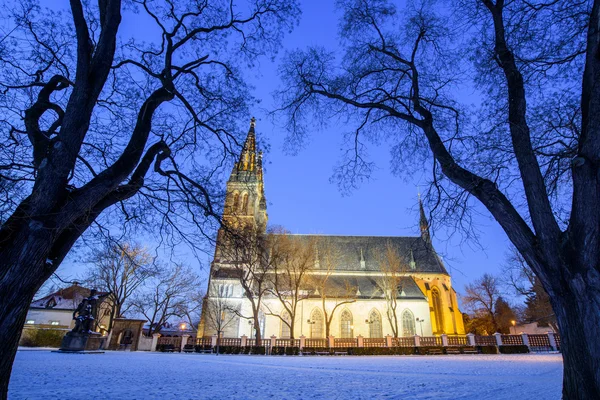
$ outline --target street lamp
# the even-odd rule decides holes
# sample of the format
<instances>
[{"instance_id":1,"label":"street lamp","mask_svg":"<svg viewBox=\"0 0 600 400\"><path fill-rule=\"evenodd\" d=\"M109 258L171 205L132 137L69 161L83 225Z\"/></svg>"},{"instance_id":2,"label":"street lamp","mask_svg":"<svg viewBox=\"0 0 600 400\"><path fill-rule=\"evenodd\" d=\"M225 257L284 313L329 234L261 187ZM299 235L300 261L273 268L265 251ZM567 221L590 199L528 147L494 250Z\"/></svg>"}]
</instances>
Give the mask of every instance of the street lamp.
<instances>
[{"instance_id":1,"label":"street lamp","mask_svg":"<svg viewBox=\"0 0 600 400\"><path fill-rule=\"evenodd\" d=\"M252 327L253 321L249 320L248 319L248 324L250 327L250 337L252 340L254 333L254 329Z\"/></svg>"},{"instance_id":2,"label":"street lamp","mask_svg":"<svg viewBox=\"0 0 600 400\"><path fill-rule=\"evenodd\" d=\"M511 320L511 322L513 330L513 334L516 334L516 322L515 320Z\"/></svg>"},{"instance_id":3,"label":"street lamp","mask_svg":"<svg viewBox=\"0 0 600 400\"><path fill-rule=\"evenodd\" d=\"M417 317L416 320L416 322L420 324L421 336L423 336L423 329L422 325L425 320Z\"/></svg>"}]
</instances>

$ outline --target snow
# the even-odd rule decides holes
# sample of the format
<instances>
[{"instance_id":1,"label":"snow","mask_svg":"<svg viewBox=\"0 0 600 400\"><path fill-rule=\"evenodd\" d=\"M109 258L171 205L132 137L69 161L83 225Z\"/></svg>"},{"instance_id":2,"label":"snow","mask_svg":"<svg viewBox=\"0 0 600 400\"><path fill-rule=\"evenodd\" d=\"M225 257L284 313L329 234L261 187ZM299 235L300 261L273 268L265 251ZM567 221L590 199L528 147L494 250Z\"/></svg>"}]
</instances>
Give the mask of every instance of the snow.
<instances>
[{"instance_id":1,"label":"snow","mask_svg":"<svg viewBox=\"0 0 600 400\"><path fill-rule=\"evenodd\" d=\"M372 356L368 357L334 356L307 356L303 357L152 353L148 352L109 352L89 355L52 353L48 351L18 351L9 388L9 399L65 398L185 399L443 399L478 399L511 400L531 398L561 399L562 361L560 354L417 356Z\"/></svg>"}]
</instances>

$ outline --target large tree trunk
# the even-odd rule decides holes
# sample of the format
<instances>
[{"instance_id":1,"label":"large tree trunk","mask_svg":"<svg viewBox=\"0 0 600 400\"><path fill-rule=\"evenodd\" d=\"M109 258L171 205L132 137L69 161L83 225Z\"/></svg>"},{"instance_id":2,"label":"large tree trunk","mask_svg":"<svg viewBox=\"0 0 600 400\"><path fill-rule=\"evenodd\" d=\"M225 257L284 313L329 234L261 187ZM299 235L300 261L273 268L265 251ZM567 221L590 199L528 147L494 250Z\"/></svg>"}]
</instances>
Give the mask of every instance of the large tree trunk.
<instances>
[{"instance_id":1,"label":"large tree trunk","mask_svg":"<svg viewBox=\"0 0 600 400\"><path fill-rule=\"evenodd\" d=\"M598 330L600 326L600 277L594 269L590 269L593 273L588 273L585 277L579 274L568 282L565 281L561 291L552 296L552 304L558 321L564 365L563 384L563 399L600 399L600 341L598 337Z\"/></svg>"},{"instance_id":2,"label":"large tree trunk","mask_svg":"<svg viewBox=\"0 0 600 400\"><path fill-rule=\"evenodd\" d=\"M43 253L46 247L43 240L36 240L35 233L29 233L20 235L21 246L12 247L0 253L0 271L4 271L0 281L0 398L3 400L7 399L8 387L12 366L17 350L26 316L30 305L36 292L52 272L45 269L42 260L44 260Z\"/></svg>"},{"instance_id":3,"label":"large tree trunk","mask_svg":"<svg viewBox=\"0 0 600 400\"><path fill-rule=\"evenodd\" d=\"M253 319L255 334L255 340L256 338L255 344L256 346L260 346L262 344L262 340L260 326L259 318L258 318L257 314L255 314Z\"/></svg>"},{"instance_id":4,"label":"large tree trunk","mask_svg":"<svg viewBox=\"0 0 600 400\"><path fill-rule=\"evenodd\" d=\"M5 400L8 398L8 388L13 362L15 358L23 327L29 306L33 298L34 294L26 293L19 293L14 295L9 299L3 299L0 303L0 399ZM4 281L0 286L0 290L7 294L8 290L4 286Z\"/></svg>"}]
</instances>

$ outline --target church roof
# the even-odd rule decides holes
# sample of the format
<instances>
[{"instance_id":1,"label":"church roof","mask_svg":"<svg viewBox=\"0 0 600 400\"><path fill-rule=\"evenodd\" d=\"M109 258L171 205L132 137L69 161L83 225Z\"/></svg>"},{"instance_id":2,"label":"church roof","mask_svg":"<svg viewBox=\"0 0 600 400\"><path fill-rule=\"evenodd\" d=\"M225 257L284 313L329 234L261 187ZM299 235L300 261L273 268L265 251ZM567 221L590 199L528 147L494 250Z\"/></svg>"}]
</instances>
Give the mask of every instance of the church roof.
<instances>
[{"instance_id":1,"label":"church roof","mask_svg":"<svg viewBox=\"0 0 600 400\"><path fill-rule=\"evenodd\" d=\"M325 290L329 297L336 297L336 293L341 297L345 297L361 299L385 299L383 290L377 277L350 275L332 275L327 278ZM398 278L398 299L427 299L412 277L407 276ZM306 287L303 288L311 293L310 297L320 297L321 295L315 287L308 280Z\"/></svg>"},{"instance_id":2,"label":"church roof","mask_svg":"<svg viewBox=\"0 0 600 400\"><path fill-rule=\"evenodd\" d=\"M407 269L406 273L439 273L448 274L444 266L431 245L421 237L370 236L303 235L291 235L291 237L301 240L316 240L318 248L330 248L336 255L335 259L336 263L334 267L336 271L381 271L380 263L385 259L385 254L388 244L392 247L403 262ZM320 268L326 268L321 263Z\"/></svg>"}]
</instances>

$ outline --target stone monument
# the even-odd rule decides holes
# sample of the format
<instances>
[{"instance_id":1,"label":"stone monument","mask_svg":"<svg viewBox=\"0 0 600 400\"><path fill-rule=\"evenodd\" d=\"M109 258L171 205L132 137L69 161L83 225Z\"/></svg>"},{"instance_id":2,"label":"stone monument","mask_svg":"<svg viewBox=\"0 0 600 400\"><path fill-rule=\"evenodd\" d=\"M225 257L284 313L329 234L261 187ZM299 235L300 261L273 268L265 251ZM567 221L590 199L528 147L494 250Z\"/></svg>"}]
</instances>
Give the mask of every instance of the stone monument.
<instances>
[{"instance_id":1,"label":"stone monument","mask_svg":"<svg viewBox=\"0 0 600 400\"><path fill-rule=\"evenodd\" d=\"M74 328L64 336L61 345L60 352L95 352L103 348L104 342L106 338L99 333L94 331L95 316L97 315L99 305L104 297L108 296L108 294L98 295L96 289L91 289L89 297L84 298L73 313L73 318L75 322Z\"/></svg>"}]
</instances>

